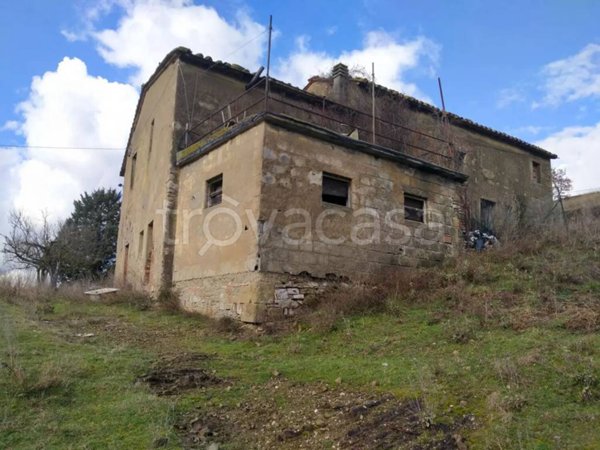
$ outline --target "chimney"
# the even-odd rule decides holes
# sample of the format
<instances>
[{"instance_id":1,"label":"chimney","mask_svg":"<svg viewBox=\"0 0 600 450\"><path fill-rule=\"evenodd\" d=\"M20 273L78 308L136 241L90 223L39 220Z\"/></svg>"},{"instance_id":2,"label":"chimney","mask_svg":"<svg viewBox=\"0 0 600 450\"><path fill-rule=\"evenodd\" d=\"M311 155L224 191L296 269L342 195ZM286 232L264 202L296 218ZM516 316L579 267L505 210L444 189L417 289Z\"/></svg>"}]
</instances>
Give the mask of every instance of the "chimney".
<instances>
[{"instance_id":1,"label":"chimney","mask_svg":"<svg viewBox=\"0 0 600 450\"><path fill-rule=\"evenodd\" d=\"M333 87L332 96L334 101L341 103L345 103L347 99L348 84L350 77L348 67L342 63L338 63L333 67L332 72Z\"/></svg>"}]
</instances>

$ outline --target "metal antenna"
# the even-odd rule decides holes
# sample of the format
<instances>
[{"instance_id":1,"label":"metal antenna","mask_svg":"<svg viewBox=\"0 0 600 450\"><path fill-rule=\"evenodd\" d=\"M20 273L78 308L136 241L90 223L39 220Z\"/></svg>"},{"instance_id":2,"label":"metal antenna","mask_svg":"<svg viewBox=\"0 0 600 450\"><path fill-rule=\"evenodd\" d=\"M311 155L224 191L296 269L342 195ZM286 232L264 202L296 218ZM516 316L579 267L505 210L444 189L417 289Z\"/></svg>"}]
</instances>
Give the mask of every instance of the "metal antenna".
<instances>
[{"instance_id":1,"label":"metal antenna","mask_svg":"<svg viewBox=\"0 0 600 450\"><path fill-rule=\"evenodd\" d=\"M267 63L267 67L265 87L265 113L267 110L268 104L270 77L270 68L271 50L272 28L272 15L269 15L269 25L268 44Z\"/></svg>"},{"instance_id":2,"label":"metal antenna","mask_svg":"<svg viewBox=\"0 0 600 450\"><path fill-rule=\"evenodd\" d=\"M442 86L441 79L442 78L438 77L438 83L441 100L442 106L442 110L445 116L446 112L445 104Z\"/></svg>"},{"instance_id":3,"label":"metal antenna","mask_svg":"<svg viewBox=\"0 0 600 450\"><path fill-rule=\"evenodd\" d=\"M376 141L375 134L375 77L374 66L374 62L372 62L372 141L374 145Z\"/></svg>"}]
</instances>

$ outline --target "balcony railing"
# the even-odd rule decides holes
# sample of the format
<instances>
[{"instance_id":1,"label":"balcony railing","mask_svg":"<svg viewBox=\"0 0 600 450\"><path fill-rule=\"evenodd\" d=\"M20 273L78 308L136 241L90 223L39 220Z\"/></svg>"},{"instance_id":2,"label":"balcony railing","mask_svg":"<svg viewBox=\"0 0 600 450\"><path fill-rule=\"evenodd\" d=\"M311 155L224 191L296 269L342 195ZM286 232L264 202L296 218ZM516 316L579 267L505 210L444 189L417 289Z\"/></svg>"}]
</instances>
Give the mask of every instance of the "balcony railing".
<instances>
[{"instance_id":1,"label":"balcony railing","mask_svg":"<svg viewBox=\"0 0 600 450\"><path fill-rule=\"evenodd\" d=\"M462 172L464 155L453 142L449 126L440 118L431 122L435 130L426 132L404 123L376 116L374 122L372 115L328 100L310 96L305 98L276 91L267 96L259 84L244 92L223 107L213 112L199 122L183 136L180 147L186 155L219 139L228 132L265 112L274 114L287 116L369 143L434 164L453 171ZM409 111L403 117L411 117Z\"/></svg>"}]
</instances>

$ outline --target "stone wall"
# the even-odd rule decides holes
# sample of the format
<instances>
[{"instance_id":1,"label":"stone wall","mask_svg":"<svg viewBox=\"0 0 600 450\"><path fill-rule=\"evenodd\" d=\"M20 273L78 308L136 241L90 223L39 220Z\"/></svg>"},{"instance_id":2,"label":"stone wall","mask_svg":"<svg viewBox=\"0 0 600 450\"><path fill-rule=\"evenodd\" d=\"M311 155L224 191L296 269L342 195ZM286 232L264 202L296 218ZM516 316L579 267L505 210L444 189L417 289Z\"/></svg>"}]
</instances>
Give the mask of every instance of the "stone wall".
<instances>
[{"instance_id":1,"label":"stone wall","mask_svg":"<svg viewBox=\"0 0 600 450\"><path fill-rule=\"evenodd\" d=\"M258 272L242 272L206 277L200 277L178 281L175 285L183 310L199 313L215 318L230 317L244 321L254 323L261 322L257 314L257 300L259 296L262 275Z\"/></svg>"},{"instance_id":2,"label":"stone wall","mask_svg":"<svg viewBox=\"0 0 600 450\"><path fill-rule=\"evenodd\" d=\"M173 283L182 300L184 308L214 316L230 316L249 322L256 322L293 315L304 299L340 282L359 281L383 270L433 263L453 254L459 246L457 205L460 182L405 166L397 162L381 158L284 129L264 120L256 125L221 143L206 154L180 168ZM323 171L350 179L349 203L346 207L322 202L322 177ZM425 224L404 219L404 193L426 198ZM206 208L206 181L219 174L223 175L223 204ZM212 238L218 245L209 245Z\"/></svg>"},{"instance_id":3,"label":"stone wall","mask_svg":"<svg viewBox=\"0 0 600 450\"><path fill-rule=\"evenodd\" d=\"M479 221L481 214L480 209L481 199L492 201L496 204L494 222L499 231L515 226L520 217L526 221L538 221L546 216L552 207L551 162L546 159L530 154L513 146L461 129L454 129L457 141L466 149L465 172L469 177L467 184L467 204L475 222ZM533 161L540 165L541 178L539 182L534 180L532 170Z\"/></svg>"},{"instance_id":4,"label":"stone wall","mask_svg":"<svg viewBox=\"0 0 600 450\"><path fill-rule=\"evenodd\" d=\"M302 133L300 122L290 129L256 115L236 131L237 110L210 115L244 92L250 74L220 63L220 70L206 71L208 62L181 56L165 65L144 89L125 162L123 197L116 270L117 281L156 294L161 287L174 286L180 295L184 308L214 316L232 316L251 323L292 314L307 299L338 283L360 280L389 269L436 263L453 254L462 246L460 215L465 210L478 219L481 198L496 203L495 217L504 220L516 211L516 205L525 207L530 215L539 217L551 201L550 160L470 129L441 121L441 116L400 103L395 96L378 90L377 113L404 127L419 130L431 137L394 128L389 141L377 143L418 157L425 149L446 152L454 158L457 149L465 153L463 169L470 176L466 185L442 170L425 170L422 163L405 165L387 151L369 152L367 144L351 145L339 135L370 142L367 121L346 122L352 110L329 103L333 117L324 117L325 100L273 82L271 102L279 112L337 132L336 138L321 139L319 133ZM336 83L329 80L316 80L308 90L357 109L370 112L370 94L364 82ZM175 152L225 120L228 134L178 165ZM339 206L322 201L323 173L344 178L349 186L348 203ZM206 203L206 181L217 175L223 175L223 203L209 207ZM405 193L425 201L424 223L405 219ZM261 88L247 94L249 103L261 98ZM539 165L539 179L533 176L532 162ZM210 116L204 130L193 126Z\"/></svg>"},{"instance_id":5,"label":"stone wall","mask_svg":"<svg viewBox=\"0 0 600 450\"><path fill-rule=\"evenodd\" d=\"M467 128L461 125L462 121L453 120L443 121L441 111L432 112L432 108L413 104L404 97L386 89L377 89L376 94L376 116L437 138L449 141L455 151L464 153L464 162L461 169L469 177L461 204L474 223L464 223L466 227L477 226L481 216L480 207L482 198L495 203L494 220L496 227L502 228L519 216L527 221L546 216L552 206L551 166L550 159L535 155L517 145L507 143L478 131L473 127ZM372 103L370 85L364 81L340 78L338 82L346 87L335 90L333 80L316 77L307 87L308 91L328 98L369 114ZM421 147L441 152L445 151L434 139L406 131L405 137L399 136L391 145L412 155ZM536 181L533 175L533 162L540 165L540 179ZM449 157L457 156L447 153Z\"/></svg>"},{"instance_id":6,"label":"stone wall","mask_svg":"<svg viewBox=\"0 0 600 450\"><path fill-rule=\"evenodd\" d=\"M439 261L453 254L460 243L458 232L458 183L436 175L405 167L398 163L324 142L268 124L266 130L262 172L261 217L268 225L268 234L262 237L260 247L262 271L279 273L306 274L319 278L338 277L353 279L375 273L390 267L413 266ZM350 182L349 202L346 207L322 202L322 186L323 172L347 178ZM425 224L404 219L404 193L426 198L426 211Z\"/></svg>"}]
</instances>

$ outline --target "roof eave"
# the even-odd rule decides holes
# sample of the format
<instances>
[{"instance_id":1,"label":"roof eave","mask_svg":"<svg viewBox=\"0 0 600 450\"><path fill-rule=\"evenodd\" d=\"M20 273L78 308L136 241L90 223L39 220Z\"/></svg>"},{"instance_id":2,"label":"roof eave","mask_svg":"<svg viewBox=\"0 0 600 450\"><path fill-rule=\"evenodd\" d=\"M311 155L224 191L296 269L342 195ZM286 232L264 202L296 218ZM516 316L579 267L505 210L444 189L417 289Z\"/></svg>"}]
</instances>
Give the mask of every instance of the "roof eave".
<instances>
[{"instance_id":1,"label":"roof eave","mask_svg":"<svg viewBox=\"0 0 600 450\"><path fill-rule=\"evenodd\" d=\"M191 50L184 47L177 47L167 54L163 60L158 65L156 70L150 77L147 82L142 85L139 98L137 104L133 122L132 123L129 134L127 144L120 171L120 176L124 176L125 172L126 159L130 148L133 132L136 128L144 99L147 91L160 76L169 65L181 57L182 55L191 54Z\"/></svg>"}]
</instances>

